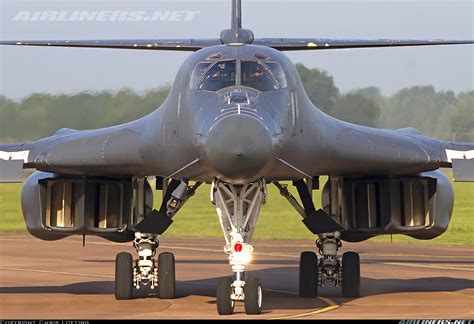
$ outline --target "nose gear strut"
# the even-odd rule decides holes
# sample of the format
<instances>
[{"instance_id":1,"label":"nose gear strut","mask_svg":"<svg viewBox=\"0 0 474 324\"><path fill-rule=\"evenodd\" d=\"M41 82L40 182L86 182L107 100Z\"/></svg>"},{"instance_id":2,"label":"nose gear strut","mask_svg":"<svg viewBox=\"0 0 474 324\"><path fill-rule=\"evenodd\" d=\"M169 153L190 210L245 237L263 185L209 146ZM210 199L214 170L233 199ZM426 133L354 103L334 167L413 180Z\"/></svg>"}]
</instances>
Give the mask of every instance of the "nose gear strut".
<instances>
[{"instance_id":1,"label":"nose gear strut","mask_svg":"<svg viewBox=\"0 0 474 324\"><path fill-rule=\"evenodd\" d=\"M253 248L249 243L253 233L261 206L266 201L266 187L264 181L259 181L243 185L234 185L214 180L211 190L211 198L216 207L226 242L224 251L228 256L229 263L232 267L233 277L222 278L218 283L217 292L217 310L220 315L229 315L233 313L236 301L244 302L246 314L261 314L263 297L261 284L258 278L246 276L247 265L251 260Z\"/></svg>"}]
</instances>

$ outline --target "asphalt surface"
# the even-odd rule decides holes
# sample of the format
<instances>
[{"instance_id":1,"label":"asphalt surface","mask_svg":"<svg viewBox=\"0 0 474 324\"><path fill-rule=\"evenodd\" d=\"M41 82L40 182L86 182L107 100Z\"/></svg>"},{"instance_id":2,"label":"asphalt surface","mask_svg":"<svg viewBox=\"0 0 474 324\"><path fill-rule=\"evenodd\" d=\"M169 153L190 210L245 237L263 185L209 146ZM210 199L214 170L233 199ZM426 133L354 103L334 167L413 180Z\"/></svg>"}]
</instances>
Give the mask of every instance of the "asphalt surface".
<instances>
[{"instance_id":1,"label":"asphalt surface","mask_svg":"<svg viewBox=\"0 0 474 324\"><path fill-rule=\"evenodd\" d=\"M25 234L1 234L0 239L0 319L145 319L218 318L215 302L215 294L218 278L232 274L226 256L223 252L223 240L213 239L161 239L159 252L173 252L176 258L177 298L170 300L161 300L144 290L137 292L138 298L119 302L114 297L114 260L117 253L125 251L134 252L131 244L117 244L96 238L87 238L86 246L82 248L82 237L75 237L53 242L44 242ZM314 243L310 241L273 241L254 241L255 254L248 272L260 278L264 289L263 314L250 316L246 315L243 304L237 304L234 315L222 317L227 319L242 318L253 318L350 319L354 318L407 319L474 319L474 248L470 247L460 247L375 243L344 244L342 251L354 250L361 255L362 297L357 299L340 298L340 290L331 285L320 289L320 298L302 299L297 296L299 254L306 250L314 250Z\"/></svg>"}]
</instances>

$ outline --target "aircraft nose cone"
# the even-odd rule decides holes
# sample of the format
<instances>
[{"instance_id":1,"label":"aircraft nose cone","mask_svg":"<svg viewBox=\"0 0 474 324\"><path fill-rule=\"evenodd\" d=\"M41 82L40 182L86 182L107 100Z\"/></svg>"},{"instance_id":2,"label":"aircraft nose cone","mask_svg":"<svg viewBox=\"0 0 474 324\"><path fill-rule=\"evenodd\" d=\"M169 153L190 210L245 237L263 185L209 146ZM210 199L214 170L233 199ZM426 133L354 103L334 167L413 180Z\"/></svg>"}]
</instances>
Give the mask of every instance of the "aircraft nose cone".
<instances>
[{"instance_id":1,"label":"aircraft nose cone","mask_svg":"<svg viewBox=\"0 0 474 324\"><path fill-rule=\"evenodd\" d=\"M215 169L224 177L231 180L240 181L249 180L258 174L265 166L271 154L272 148L272 140L270 134L265 126L257 119L253 117L244 115L231 115L218 121L211 128L206 141L206 151L209 161Z\"/></svg>"}]
</instances>

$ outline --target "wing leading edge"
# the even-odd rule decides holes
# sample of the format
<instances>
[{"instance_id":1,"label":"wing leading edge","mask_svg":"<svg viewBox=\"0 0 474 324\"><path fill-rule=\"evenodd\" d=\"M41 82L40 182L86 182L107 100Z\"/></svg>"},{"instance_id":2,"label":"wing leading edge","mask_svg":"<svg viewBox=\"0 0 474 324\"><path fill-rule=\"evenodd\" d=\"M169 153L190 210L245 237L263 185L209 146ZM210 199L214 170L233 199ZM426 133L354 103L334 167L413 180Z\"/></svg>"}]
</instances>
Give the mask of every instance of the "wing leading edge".
<instances>
[{"instance_id":1,"label":"wing leading edge","mask_svg":"<svg viewBox=\"0 0 474 324\"><path fill-rule=\"evenodd\" d=\"M183 51L196 51L206 47L223 44L219 39L111 39L109 40L26 40L0 41L0 45L25 46L65 47L78 48L95 48L118 49L154 50Z\"/></svg>"},{"instance_id":2,"label":"wing leading edge","mask_svg":"<svg viewBox=\"0 0 474 324\"><path fill-rule=\"evenodd\" d=\"M474 44L474 40L444 40L440 39L426 40L398 39L343 39L321 38L262 38L252 40L250 44L270 47L281 51L314 50L346 49L419 46L453 45ZM97 48L120 49L155 50L178 51L196 51L203 48L223 44L222 39L214 39L121 39L99 40L24 40L0 41L0 45L25 46L64 47L79 48Z\"/></svg>"},{"instance_id":3,"label":"wing leading edge","mask_svg":"<svg viewBox=\"0 0 474 324\"><path fill-rule=\"evenodd\" d=\"M474 40L458 40L428 39L421 40L407 39L343 39L321 38L263 38L259 39L255 39L252 44L266 46L282 51L309 50L351 49L362 48L402 47L413 46L425 46L448 45L474 44Z\"/></svg>"},{"instance_id":4,"label":"wing leading edge","mask_svg":"<svg viewBox=\"0 0 474 324\"><path fill-rule=\"evenodd\" d=\"M31 168L54 173L81 174L85 172L98 175L111 173L115 175L127 175L143 164L143 160L140 150L140 141L141 133L133 128L121 127L115 127L106 129L91 131L60 132L38 141L29 143L0 145L0 182L22 182L22 169Z\"/></svg>"}]
</instances>

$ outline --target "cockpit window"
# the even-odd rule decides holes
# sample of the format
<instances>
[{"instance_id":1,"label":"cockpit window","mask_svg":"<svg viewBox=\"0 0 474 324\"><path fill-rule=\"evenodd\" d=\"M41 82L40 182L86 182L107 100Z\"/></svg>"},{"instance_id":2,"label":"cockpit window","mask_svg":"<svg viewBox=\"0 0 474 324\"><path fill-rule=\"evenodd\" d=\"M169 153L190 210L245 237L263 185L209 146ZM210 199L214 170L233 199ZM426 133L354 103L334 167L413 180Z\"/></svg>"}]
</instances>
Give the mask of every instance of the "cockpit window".
<instances>
[{"instance_id":1,"label":"cockpit window","mask_svg":"<svg viewBox=\"0 0 474 324\"><path fill-rule=\"evenodd\" d=\"M252 61L241 61L241 85L249 87L254 88L261 91L269 91L276 90L280 88L278 82L264 65L263 63Z\"/></svg>"},{"instance_id":2,"label":"cockpit window","mask_svg":"<svg viewBox=\"0 0 474 324\"><path fill-rule=\"evenodd\" d=\"M198 87L199 90L203 90L216 91L227 87L236 85L236 60L230 60L228 61L220 61L213 65L208 71L202 79Z\"/></svg>"},{"instance_id":3,"label":"cockpit window","mask_svg":"<svg viewBox=\"0 0 474 324\"><path fill-rule=\"evenodd\" d=\"M196 65L191 75L190 82L190 87L191 89L195 89L198 85L206 71L211 64L211 62L201 62Z\"/></svg>"},{"instance_id":4,"label":"cockpit window","mask_svg":"<svg viewBox=\"0 0 474 324\"><path fill-rule=\"evenodd\" d=\"M220 52L216 53L214 53L210 55L205 59L208 60L216 60L220 58L221 56L222 58L222 53Z\"/></svg>"},{"instance_id":5,"label":"cockpit window","mask_svg":"<svg viewBox=\"0 0 474 324\"><path fill-rule=\"evenodd\" d=\"M280 88L286 88L287 86L287 81L283 69L279 63L277 62L266 62L267 65L270 69L273 75L277 80L279 84Z\"/></svg>"},{"instance_id":6,"label":"cockpit window","mask_svg":"<svg viewBox=\"0 0 474 324\"><path fill-rule=\"evenodd\" d=\"M237 60L225 60L214 62L205 61L197 63L193 70L190 79L190 88L193 89L215 91L228 87L239 85L252 88L263 92L287 88L287 82L284 71L280 63L273 61L267 61ZM240 79L237 75L238 70L240 73Z\"/></svg>"}]
</instances>

